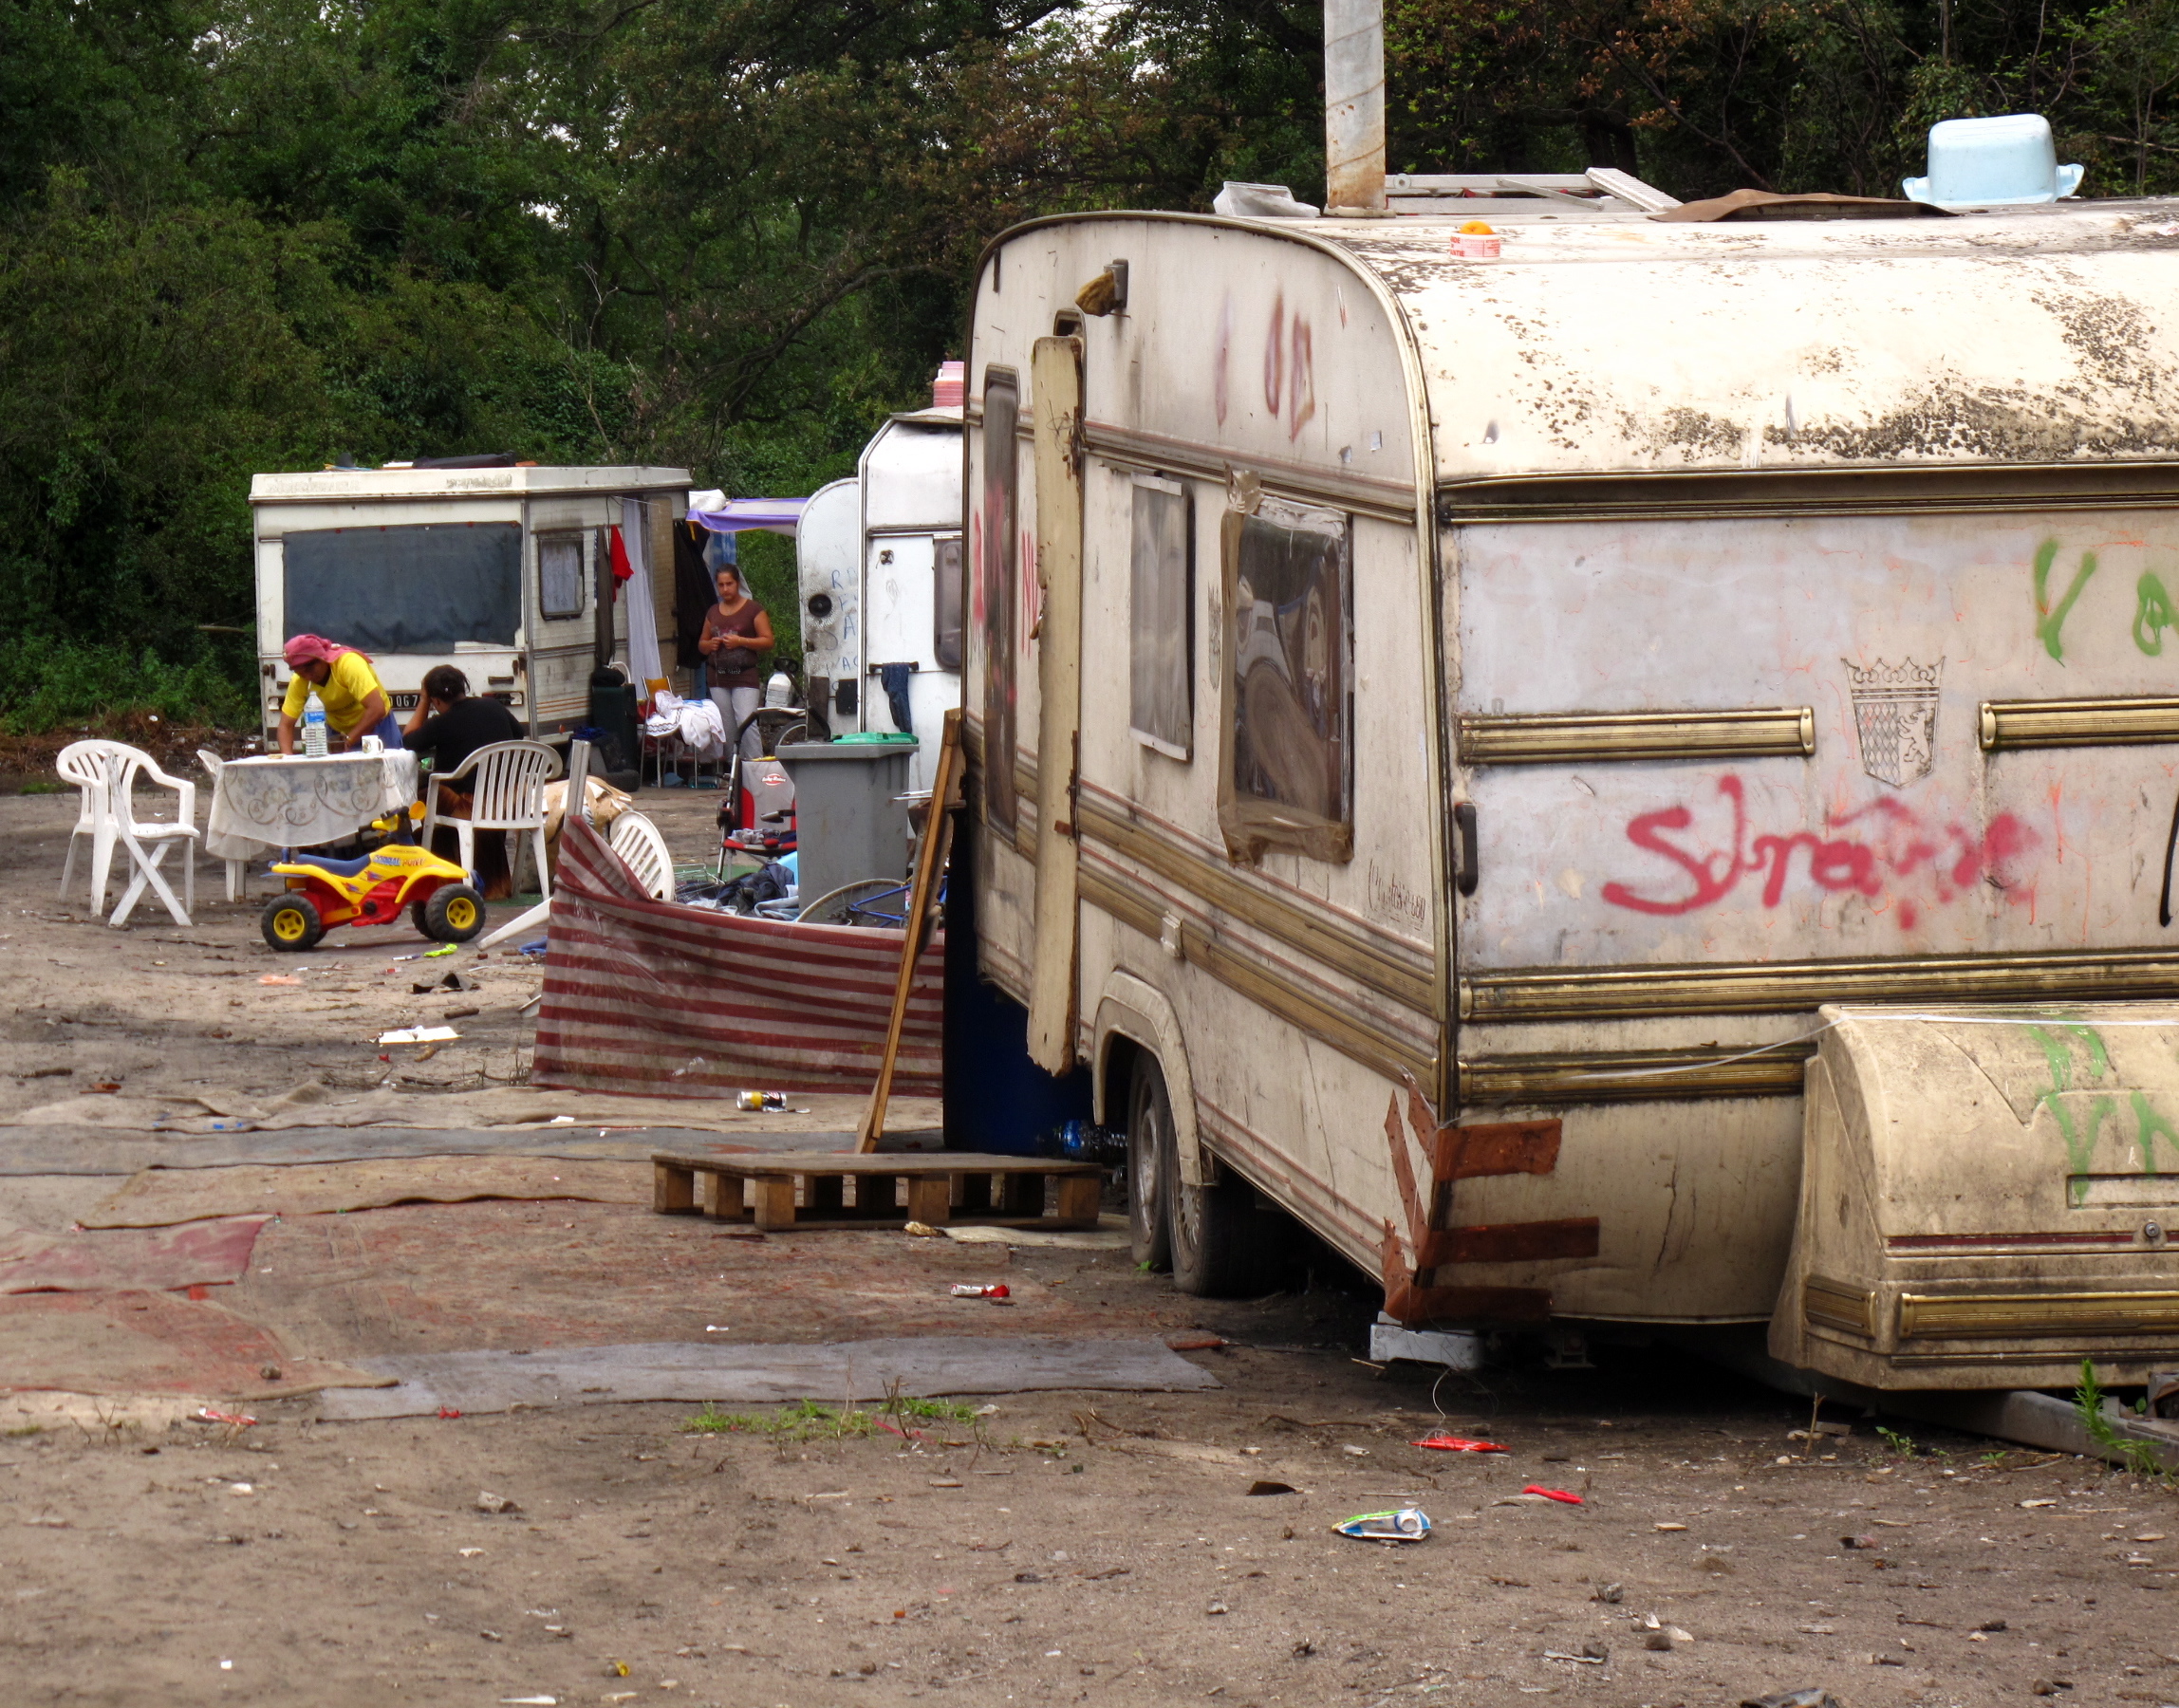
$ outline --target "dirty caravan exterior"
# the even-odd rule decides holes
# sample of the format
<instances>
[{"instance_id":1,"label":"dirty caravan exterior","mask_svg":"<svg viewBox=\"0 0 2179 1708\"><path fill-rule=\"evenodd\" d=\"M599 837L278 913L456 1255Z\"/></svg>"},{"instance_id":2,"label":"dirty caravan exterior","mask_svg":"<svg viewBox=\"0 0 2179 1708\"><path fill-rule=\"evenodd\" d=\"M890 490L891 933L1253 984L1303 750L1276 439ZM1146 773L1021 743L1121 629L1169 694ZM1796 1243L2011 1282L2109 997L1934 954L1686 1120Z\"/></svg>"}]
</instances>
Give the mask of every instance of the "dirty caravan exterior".
<instances>
[{"instance_id":1,"label":"dirty caravan exterior","mask_svg":"<svg viewBox=\"0 0 2179 1708\"><path fill-rule=\"evenodd\" d=\"M287 636L314 632L367 652L399 716L414 711L425 672L442 662L460 668L476 693L500 699L540 738L564 733L588 721L589 678L609 622L608 657L627 659L627 601L599 597L611 581L608 530L641 516L658 618L671 634L671 523L685 513L689 475L669 467L520 467L345 470L256 475L252 481L262 723L269 736L276 728L289 673L282 653Z\"/></svg>"},{"instance_id":2,"label":"dirty caravan exterior","mask_svg":"<svg viewBox=\"0 0 2179 1708\"><path fill-rule=\"evenodd\" d=\"M960 705L962 549L961 461L962 411L957 402L891 417L863 450L855 478L832 482L811 496L797 526L796 545L808 694L836 733L895 731L915 735L921 744L911 763L911 788L927 789L946 713ZM886 665L904 666L905 725L885 684Z\"/></svg>"},{"instance_id":3,"label":"dirty caravan exterior","mask_svg":"<svg viewBox=\"0 0 2179 1708\"><path fill-rule=\"evenodd\" d=\"M2085 1355L2121 1381L2179 1351L2179 974L2171 863L2179 770L2179 235L2172 205L2106 203L1966 215L1760 224L1663 223L1630 197L1462 201L1497 229L1496 258L1455 258L1455 217L1065 216L1008 232L981 258L968 357L968 663L982 974L1029 1008L1032 1051L1050 1071L1089 1063L1107 1119L1130 1128L1138 1248L1197 1291L1248 1286L1268 1199L1385 1282L1387 1312L1407 1325L1763 1324L1784 1361L1878 1387L2067 1384Z\"/></svg>"}]
</instances>

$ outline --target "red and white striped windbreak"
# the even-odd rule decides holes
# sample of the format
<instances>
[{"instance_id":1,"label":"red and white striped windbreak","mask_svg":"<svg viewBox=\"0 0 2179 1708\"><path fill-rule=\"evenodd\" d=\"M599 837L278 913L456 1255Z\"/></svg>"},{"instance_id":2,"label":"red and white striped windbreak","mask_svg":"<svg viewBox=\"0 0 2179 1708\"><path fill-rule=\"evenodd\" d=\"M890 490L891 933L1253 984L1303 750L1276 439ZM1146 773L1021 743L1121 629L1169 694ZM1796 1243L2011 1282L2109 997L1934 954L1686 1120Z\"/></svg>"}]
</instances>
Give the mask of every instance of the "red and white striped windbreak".
<instances>
[{"instance_id":1,"label":"red and white striped windbreak","mask_svg":"<svg viewBox=\"0 0 2179 1708\"><path fill-rule=\"evenodd\" d=\"M903 933L892 930L779 923L652 900L622 860L591 826L572 817L562 831L531 1082L544 1086L706 1098L742 1089L865 1091L873 1085L890 1012ZM923 952L909 1003L892 1086L897 1094L937 1096L941 1091L943 933Z\"/></svg>"}]
</instances>

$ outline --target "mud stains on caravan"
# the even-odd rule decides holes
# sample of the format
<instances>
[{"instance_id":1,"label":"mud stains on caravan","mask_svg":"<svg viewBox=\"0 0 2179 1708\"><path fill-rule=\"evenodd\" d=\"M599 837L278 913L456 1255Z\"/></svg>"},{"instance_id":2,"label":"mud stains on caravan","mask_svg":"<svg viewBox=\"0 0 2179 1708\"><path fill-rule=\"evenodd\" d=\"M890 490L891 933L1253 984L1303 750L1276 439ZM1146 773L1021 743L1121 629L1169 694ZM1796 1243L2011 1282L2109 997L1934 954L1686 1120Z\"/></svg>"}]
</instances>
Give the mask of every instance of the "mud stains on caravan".
<instances>
[{"instance_id":1,"label":"mud stains on caravan","mask_svg":"<svg viewBox=\"0 0 2179 1708\"><path fill-rule=\"evenodd\" d=\"M1692 827L1695 813L1685 803L1640 814L1630 821L1625 834L1634 845L1667 861L1685 875L1687 886L1678 894L1644 893L1622 882L1606 882L1599 894L1612 906L1654 916L1678 917L1711 907L1736 892L1743 877L1761 878L1761 905L1776 909L1783 899L1798 853L1806 850L1805 875L1819 890L1858 893L1873 901L1889 900L1900 928L1913 929L1923 903L1950 904L1986 878L2004 890L2018 883L2017 863L2039 844L2035 833L2011 813L1999 814L1980 835L1955 819L1937 828L1922 813L1889 796L1827 821L1828 836L1801 829L1750 836L1745 787L1739 775L1727 773L1715 786L1731 808L1732 826L1726 846L1689 848L1667 835Z\"/></svg>"}]
</instances>

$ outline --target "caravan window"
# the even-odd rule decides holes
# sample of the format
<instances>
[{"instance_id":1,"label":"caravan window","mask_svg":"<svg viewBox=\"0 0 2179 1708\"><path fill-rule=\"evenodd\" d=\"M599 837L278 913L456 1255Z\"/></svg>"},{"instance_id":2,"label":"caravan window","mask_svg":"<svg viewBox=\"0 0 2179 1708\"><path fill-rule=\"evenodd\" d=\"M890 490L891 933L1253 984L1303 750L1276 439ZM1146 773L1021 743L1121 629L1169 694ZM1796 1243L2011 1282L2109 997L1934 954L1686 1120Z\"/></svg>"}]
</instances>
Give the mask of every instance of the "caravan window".
<instances>
[{"instance_id":1,"label":"caravan window","mask_svg":"<svg viewBox=\"0 0 2179 1708\"><path fill-rule=\"evenodd\" d=\"M547 620L581 617L585 608L582 537L578 532L537 536L540 615Z\"/></svg>"},{"instance_id":2,"label":"caravan window","mask_svg":"<svg viewBox=\"0 0 2179 1708\"><path fill-rule=\"evenodd\" d=\"M1017 564L1018 383L1015 375L1002 369L986 369L982 437L983 479L978 573L984 654L984 791L987 821L1012 833L1016 826L1017 808L1014 765L1016 741L1016 658L1019 597Z\"/></svg>"},{"instance_id":3,"label":"caravan window","mask_svg":"<svg viewBox=\"0 0 2179 1708\"><path fill-rule=\"evenodd\" d=\"M936 539L934 546L934 660L941 669L959 671L962 661L962 543L959 535Z\"/></svg>"},{"instance_id":4,"label":"caravan window","mask_svg":"<svg viewBox=\"0 0 2179 1708\"><path fill-rule=\"evenodd\" d=\"M1191 758L1193 725L1193 566L1191 504L1186 487L1167 479L1138 474L1133 481L1130 578L1130 730L1138 741L1181 761Z\"/></svg>"},{"instance_id":5,"label":"caravan window","mask_svg":"<svg viewBox=\"0 0 2179 1708\"><path fill-rule=\"evenodd\" d=\"M283 540L286 632L326 635L370 654L448 653L462 642L512 646L522 621L522 528L514 521L358 527L288 533Z\"/></svg>"},{"instance_id":6,"label":"caravan window","mask_svg":"<svg viewBox=\"0 0 2179 1708\"><path fill-rule=\"evenodd\" d=\"M1251 861L1267 846L1285 847L1321 859L1344 860L1351 855L1350 543L1346 515L1265 495L1227 513L1224 526L1223 624L1226 654L1220 821L1231 853Z\"/></svg>"}]
</instances>

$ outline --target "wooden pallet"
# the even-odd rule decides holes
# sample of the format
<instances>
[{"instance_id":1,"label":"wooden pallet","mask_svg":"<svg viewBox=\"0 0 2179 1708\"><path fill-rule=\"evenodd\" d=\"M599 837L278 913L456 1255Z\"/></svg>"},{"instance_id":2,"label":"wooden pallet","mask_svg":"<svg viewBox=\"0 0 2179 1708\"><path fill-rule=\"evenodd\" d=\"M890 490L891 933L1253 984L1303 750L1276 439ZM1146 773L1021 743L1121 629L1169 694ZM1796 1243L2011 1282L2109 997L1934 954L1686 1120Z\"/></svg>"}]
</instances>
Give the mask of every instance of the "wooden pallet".
<instances>
[{"instance_id":1,"label":"wooden pallet","mask_svg":"<svg viewBox=\"0 0 2179 1708\"><path fill-rule=\"evenodd\" d=\"M1057 1231L1096 1226L1103 1182L1101 1169L1094 1163L961 1152L852 1154L824 1152L790 1153L705 1158L654 1153L654 1209L660 1214L700 1215L767 1230L902 1227L909 1223L1023 1227ZM1053 1210L1045 1212L1047 1180L1055 1183Z\"/></svg>"}]
</instances>

